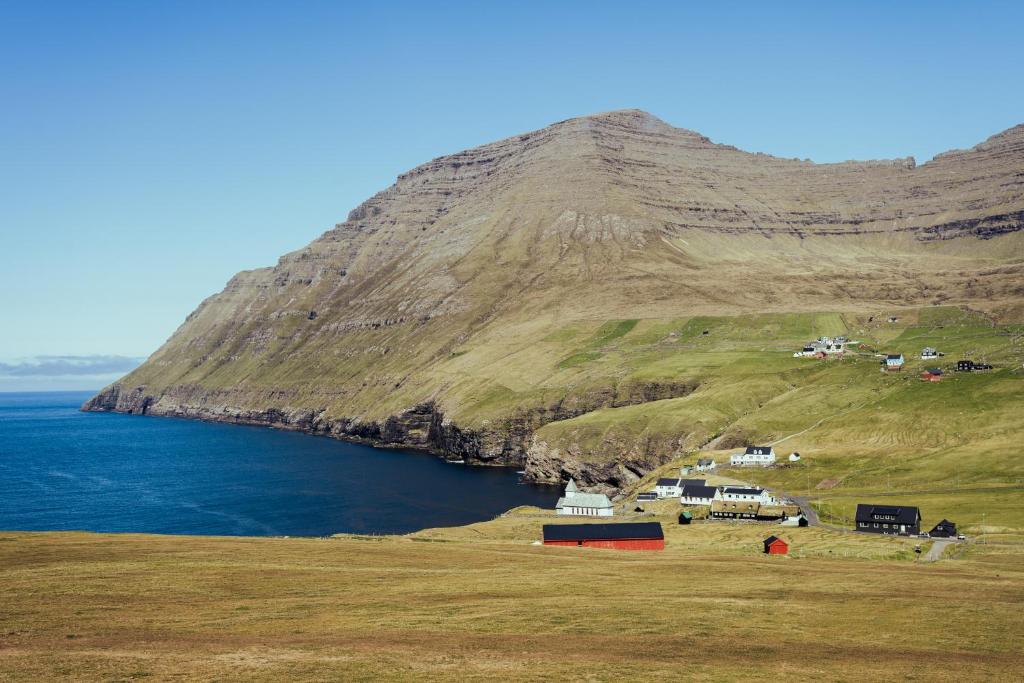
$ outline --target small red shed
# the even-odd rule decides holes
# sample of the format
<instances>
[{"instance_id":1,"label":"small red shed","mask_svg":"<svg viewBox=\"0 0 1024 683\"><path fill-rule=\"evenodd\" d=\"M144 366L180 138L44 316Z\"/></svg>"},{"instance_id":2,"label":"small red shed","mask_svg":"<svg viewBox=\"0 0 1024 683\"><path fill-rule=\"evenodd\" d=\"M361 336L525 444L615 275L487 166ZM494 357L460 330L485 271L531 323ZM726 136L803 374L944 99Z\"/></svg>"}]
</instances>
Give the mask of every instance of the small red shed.
<instances>
[{"instance_id":1,"label":"small red shed","mask_svg":"<svg viewBox=\"0 0 1024 683\"><path fill-rule=\"evenodd\" d=\"M788 554L788 544L780 538L774 536L770 536L764 540L764 554L778 554L783 555Z\"/></svg>"},{"instance_id":2,"label":"small red shed","mask_svg":"<svg viewBox=\"0 0 1024 683\"><path fill-rule=\"evenodd\" d=\"M579 524L549 524L543 526L543 545L579 547L595 547L628 550L661 550L665 547L663 530L659 522L641 522L635 523Z\"/></svg>"}]
</instances>

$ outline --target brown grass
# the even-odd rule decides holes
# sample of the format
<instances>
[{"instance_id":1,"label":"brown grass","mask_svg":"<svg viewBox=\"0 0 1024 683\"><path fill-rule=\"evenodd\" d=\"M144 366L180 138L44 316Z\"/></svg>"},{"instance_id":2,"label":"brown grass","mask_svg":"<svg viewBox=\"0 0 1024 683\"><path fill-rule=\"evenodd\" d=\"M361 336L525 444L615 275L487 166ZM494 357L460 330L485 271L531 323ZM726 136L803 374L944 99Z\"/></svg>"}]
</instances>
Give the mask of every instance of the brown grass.
<instances>
[{"instance_id":1,"label":"brown grass","mask_svg":"<svg viewBox=\"0 0 1024 683\"><path fill-rule=\"evenodd\" d=\"M535 547L530 544L546 516L525 510L487 524L421 533L410 537L311 539L200 538L68 533L4 533L0 539L0 679L7 680L286 680L617 680L656 676L671 680L869 680L901 678L940 680L1018 679L1024 671L1022 609L1024 569L1021 546L976 546L935 564L915 563L907 542L814 531L719 523L668 527L668 550L644 553ZM800 557L769 558L757 553L760 539L770 532L786 537Z\"/></svg>"}]
</instances>

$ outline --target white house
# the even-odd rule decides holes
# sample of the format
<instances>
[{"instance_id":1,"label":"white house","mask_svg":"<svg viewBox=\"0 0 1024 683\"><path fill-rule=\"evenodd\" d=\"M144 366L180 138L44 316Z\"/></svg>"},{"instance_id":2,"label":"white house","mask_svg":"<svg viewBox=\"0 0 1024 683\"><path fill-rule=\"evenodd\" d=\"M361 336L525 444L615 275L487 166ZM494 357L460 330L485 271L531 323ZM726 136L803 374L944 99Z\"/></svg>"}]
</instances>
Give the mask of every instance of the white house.
<instances>
[{"instance_id":1,"label":"white house","mask_svg":"<svg viewBox=\"0 0 1024 683\"><path fill-rule=\"evenodd\" d=\"M560 515L595 516L613 516L613 510L612 503L605 494L599 494L579 492L574 480L570 478L565 490L565 495L559 499L556 505L556 512Z\"/></svg>"},{"instance_id":2,"label":"white house","mask_svg":"<svg viewBox=\"0 0 1024 683\"><path fill-rule=\"evenodd\" d=\"M701 505L710 506L714 500L722 500L722 494L719 488L702 484L688 484L683 487L680 499L681 504L686 505Z\"/></svg>"},{"instance_id":3,"label":"white house","mask_svg":"<svg viewBox=\"0 0 1024 683\"><path fill-rule=\"evenodd\" d=\"M729 502L754 502L764 505L774 505L778 504L778 500L765 489L744 487L726 486L721 489L721 500Z\"/></svg>"},{"instance_id":4,"label":"white house","mask_svg":"<svg viewBox=\"0 0 1024 683\"><path fill-rule=\"evenodd\" d=\"M653 490L657 493L659 498L678 497L681 493L681 480L677 478L659 478Z\"/></svg>"},{"instance_id":5,"label":"white house","mask_svg":"<svg viewBox=\"0 0 1024 683\"><path fill-rule=\"evenodd\" d=\"M930 347L925 347L922 351L920 356L921 360L928 360L935 359L943 355L937 351L937 349Z\"/></svg>"},{"instance_id":6,"label":"white house","mask_svg":"<svg viewBox=\"0 0 1024 683\"><path fill-rule=\"evenodd\" d=\"M748 446L744 453L734 454L730 456L730 464L733 466L760 466L765 467L775 463L776 457L773 447L769 446Z\"/></svg>"},{"instance_id":7,"label":"white house","mask_svg":"<svg viewBox=\"0 0 1024 683\"><path fill-rule=\"evenodd\" d=\"M697 460L696 466L696 470L702 472L712 471L716 469L716 464L714 460L710 458L702 458Z\"/></svg>"},{"instance_id":8,"label":"white house","mask_svg":"<svg viewBox=\"0 0 1024 683\"><path fill-rule=\"evenodd\" d=\"M885 361L885 369L891 371L900 371L904 363L904 358L902 354L887 354Z\"/></svg>"}]
</instances>

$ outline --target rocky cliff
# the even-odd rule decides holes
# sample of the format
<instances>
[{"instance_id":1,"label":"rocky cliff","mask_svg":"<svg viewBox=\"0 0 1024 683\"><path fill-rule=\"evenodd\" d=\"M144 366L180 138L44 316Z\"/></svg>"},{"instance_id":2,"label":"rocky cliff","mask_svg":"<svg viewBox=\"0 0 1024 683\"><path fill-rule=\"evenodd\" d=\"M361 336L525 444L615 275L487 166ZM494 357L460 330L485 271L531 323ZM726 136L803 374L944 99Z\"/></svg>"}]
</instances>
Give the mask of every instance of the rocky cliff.
<instances>
[{"instance_id":1,"label":"rocky cliff","mask_svg":"<svg viewBox=\"0 0 1024 683\"><path fill-rule=\"evenodd\" d=\"M438 159L411 170L306 247L282 257L276 266L237 274L220 293L205 300L148 362L86 403L84 408L270 425L344 437L425 447L470 462L524 465L529 476L548 481L573 475L594 487L618 488L678 451L699 445L705 435L680 433L678 440L632 448L612 462L589 463L587 454L552 448L534 438L539 427L597 410L683 397L700 385L700 376L638 374L635 359L602 351L637 322L756 312L867 311L883 307L971 304L996 318L1019 315L1024 294L1024 127L1017 126L968 150L949 152L919 166L911 159L820 164L744 152L632 109L580 118Z\"/></svg>"}]
</instances>

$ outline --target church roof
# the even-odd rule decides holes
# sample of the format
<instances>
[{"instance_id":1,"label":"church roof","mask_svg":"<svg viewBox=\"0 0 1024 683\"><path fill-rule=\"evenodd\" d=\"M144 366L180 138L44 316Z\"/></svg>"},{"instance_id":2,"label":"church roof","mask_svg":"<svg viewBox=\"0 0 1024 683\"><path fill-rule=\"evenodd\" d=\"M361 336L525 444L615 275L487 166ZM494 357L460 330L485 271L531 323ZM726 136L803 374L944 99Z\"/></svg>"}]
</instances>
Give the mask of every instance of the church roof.
<instances>
[{"instance_id":1,"label":"church roof","mask_svg":"<svg viewBox=\"0 0 1024 683\"><path fill-rule=\"evenodd\" d=\"M566 507L593 508L612 508L611 502L605 494L589 493L575 493L571 498L563 497L559 499L555 507L559 509Z\"/></svg>"},{"instance_id":2,"label":"church roof","mask_svg":"<svg viewBox=\"0 0 1024 683\"><path fill-rule=\"evenodd\" d=\"M565 488L565 493L577 492L578 488L573 478L570 478Z\"/></svg>"}]
</instances>

